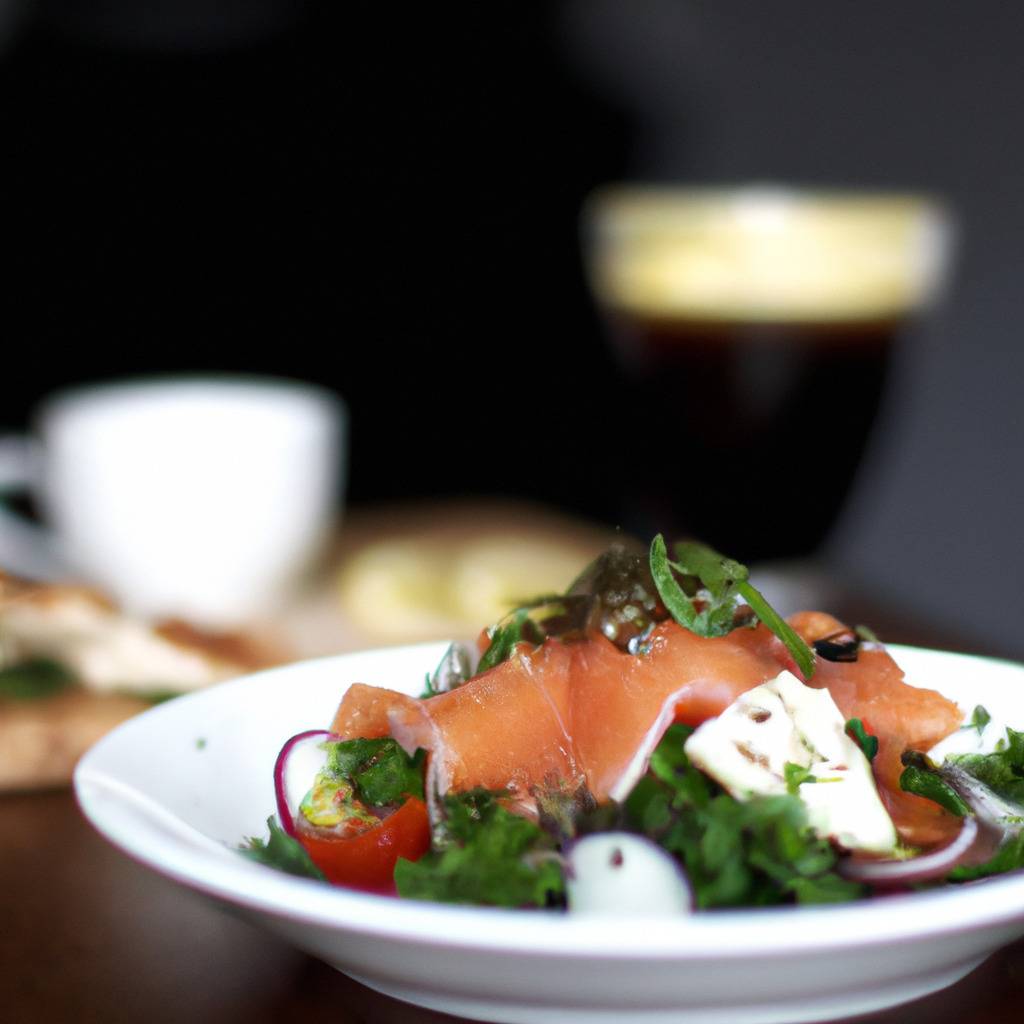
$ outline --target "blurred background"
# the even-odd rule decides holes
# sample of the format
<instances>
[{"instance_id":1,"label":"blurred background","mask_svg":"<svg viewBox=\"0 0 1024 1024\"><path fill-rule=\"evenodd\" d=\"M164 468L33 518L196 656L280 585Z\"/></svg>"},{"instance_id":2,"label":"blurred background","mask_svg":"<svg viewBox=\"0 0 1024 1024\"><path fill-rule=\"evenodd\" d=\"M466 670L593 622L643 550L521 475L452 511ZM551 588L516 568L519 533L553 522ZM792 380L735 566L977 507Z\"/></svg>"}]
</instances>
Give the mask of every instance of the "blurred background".
<instances>
[{"instance_id":1,"label":"blurred background","mask_svg":"<svg viewBox=\"0 0 1024 1024\"><path fill-rule=\"evenodd\" d=\"M0 431L25 431L38 400L59 387L142 375L223 372L286 376L343 395L350 414L345 515L409 500L516 499L603 528L685 530L685 508L699 504L711 471L683 472L703 445L682 416L649 418L649 395L628 375L588 286L580 215L595 187L612 182L867 189L935 196L953 215L957 245L947 287L926 321L902 335L871 399L864 454L827 403L800 418L787 448L754 449L772 472L734 474L735 502L759 528L709 537L729 553L759 562L795 558L978 649L1024 656L1019 632L1024 429L1021 413L1024 219L1019 8L990 0L959 8L911 0L882 10L851 2L747 4L650 0L385 6L290 0L40 0L0 2L0 120L7 269ZM808 543L771 544L835 476L844 484ZM859 377L839 375L828 394L856 408ZM664 506L634 501L652 478L666 480Z\"/></svg>"}]
</instances>

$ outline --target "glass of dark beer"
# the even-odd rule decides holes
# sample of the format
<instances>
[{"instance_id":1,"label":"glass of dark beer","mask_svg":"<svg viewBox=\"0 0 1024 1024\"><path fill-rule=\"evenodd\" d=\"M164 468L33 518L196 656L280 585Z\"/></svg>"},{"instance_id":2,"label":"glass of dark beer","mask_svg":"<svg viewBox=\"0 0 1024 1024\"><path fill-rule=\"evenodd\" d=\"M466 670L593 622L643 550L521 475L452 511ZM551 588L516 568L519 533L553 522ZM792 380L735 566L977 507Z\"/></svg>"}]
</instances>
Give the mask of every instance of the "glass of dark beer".
<instances>
[{"instance_id":1,"label":"glass of dark beer","mask_svg":"<svg viewBox=\"0 0 1024 1024\"><path fill-rule=\"evenodd\" d=\"M588 269L594 295L605 316L621 377L616 383L616 429L609 455L618 469L621 526L646 537L656 532L696 536L743 560L789 559L814 553L836 518L860 462L881 402L894 343L932 302L943 279L949 249L950 225L940 205L921 196L751 188L726 190L621 186L604 188L590 198L584 216Z\"/></svg>"}]
</instances>

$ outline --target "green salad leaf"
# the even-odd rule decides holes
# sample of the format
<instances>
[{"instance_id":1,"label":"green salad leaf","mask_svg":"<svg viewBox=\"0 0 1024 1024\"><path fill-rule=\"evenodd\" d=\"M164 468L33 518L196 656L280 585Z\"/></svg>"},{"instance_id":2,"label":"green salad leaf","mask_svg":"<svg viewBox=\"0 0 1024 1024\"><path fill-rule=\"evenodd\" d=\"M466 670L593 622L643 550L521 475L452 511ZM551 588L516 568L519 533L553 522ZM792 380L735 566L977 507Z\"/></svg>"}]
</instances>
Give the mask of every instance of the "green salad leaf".
<instances>
[{"instance_id":1,"label":"green salad leaf","mask_svg":"<svg viewBox=\"0 0 1024 1024\"><path fill-rule=\"evenodd\" d=\"M0 669L0 699L24 701L46 698L52 696L75 683L75 676L64 666L52 660L39 658L23 661Z\"/></svg>"},{"instance_id":2,"label":"green salad leaf","mask_svg":"<svg viewBox=\"0 0 1024 1024\"><path fill-rule=\"evenodd\" d=\"M907 750L902 757L906 767L900 781L901 787L918 795L927 797L959 815L974 814L984 828L1000 837L994 853L987 861L979 864L962 864L953 869L947 877L950 882L966 881L1024 868L1024 803L1020 786L1024 769L1021 762L1024 757L1024 734L1008 730L1009 749L986 755L958 755L947 757L941 765L934 764L925 754Z\"/></svg>"},{"instance_id":3,"label":"green salad leaf","mask_svg":"<svg viewBox=\"0 0 1024 1024\"><path fill-rule=\"evenodd\" d=\"M651 573L662 600L674 619L681 625L703 637L723 636L736 627L737 600L742 597L756 617L784 643L806 680L813 676L815 665L814 653L749 581L746 567L697 542L677 542L674 546L675 560L670 559L664 537L659 533L652 542L649 556Z\"/></svg>"},{"instance_id":4,"label":"green salad leaf","mask_svg":"<svg viewBox=\"0 0 1024 1024\"><path fill-rule=\"evenodd\" d=\"M501 793L477 789L447 796L443 800L445 817L435 849L414 862L402 859L397 862L394 877L399 896L446 902L514 907L551 905L562 901L564 889L562 869L551 838L534 822L506 810L500 803Z\"/></svg>"},{"instance_id":5,"label":"green salad leaf","mask_svg":"<svg viewBox=\"0 0 1024 1024\"><path fill-rule=\"evenodd\" d=\"M809 827L803 802L795 795L760 797L743 802L734 799L689 762L682 745L692 729L677 725L670 728L651 759L651 768L625 800L627 823L677 856L684 866L699 908L767 905L795 901L803 903L847 901L867 894L864 887L841 878L834 870L838 856L827 841L816 837Z\"/></svg>"},{"instance_id":6,"label":"green salad leaf","mask_svg":"<svg viewBox=\"0 0 1024 1024\"><path fill-rule=\"evenodd\" d=\"M507 660L512 654L518 644L525 642L536 644L542 641L543 635L530 617L530 608L525 606L516 609L494 627L490 633L490 644L482 656L476 671L481 673Z\"/></svg>"},{"instance_id":7,"label":"green salad leaf","mask_svg":"<svg viewBox=\"0 0 1024 1024\"><path fill-rule=\"evenodd\" d=\"M327 743L328 756L324 771L327 776L339 781L351 782L359 799L366 805L378 807L401 803L409 796L424 797L423 777L426 752L420 748L411 758L393 738L378 739L357 739Z\"/></svg>"},{"instance_id":8,"label":"green salad leaf","mask_svg":"<svg viewBox=\"0 0 1024 1024\"><path fill-rule=\"evenodd\" d=\"M970 806L928 761L925 756L913 751L905 751L902 757L904 768L899 781L902 790L931 800L957 816L962 817L972 812Z\"/></svg>"},{"instance_id":9,"label":"green salad leaf","mask_svg":"<svg viewBox=\"0 0 1024 1024\"><path fill-rule=\"evenodd\" d=\"M325 876L315 865L302 845L297 840L285 833L272 815L268 820L269 838L265 840L255 837L250 837L238 851L244 856L259 863L296 876L325 880Z\"/></svg>"},{"instance_id":10,"label":"green salad leaf","mask_svg":"<svg viewBox=\"0 0 1024 1024\"><path fill-rule=\"evenodd\" d=\"M870 763L877 754L879 745L877 737L868 733L865 728L861 719L857 718L850 718L845 725L845 731L858 745Z\"/></svg>"},{"instance_id":11,"label":"green salad leaf","mask_svg":"<svg viewBox=\"0 0 1024 1024\"><path fill-rule=\"evenodd\" d=\"M1005 745L1003 749L987 755L979 754L952 755L948 760L957 765L1001 796L1016 803L1024 805L1024 732L1007 729Z\"/></svg>"}]
</instances>

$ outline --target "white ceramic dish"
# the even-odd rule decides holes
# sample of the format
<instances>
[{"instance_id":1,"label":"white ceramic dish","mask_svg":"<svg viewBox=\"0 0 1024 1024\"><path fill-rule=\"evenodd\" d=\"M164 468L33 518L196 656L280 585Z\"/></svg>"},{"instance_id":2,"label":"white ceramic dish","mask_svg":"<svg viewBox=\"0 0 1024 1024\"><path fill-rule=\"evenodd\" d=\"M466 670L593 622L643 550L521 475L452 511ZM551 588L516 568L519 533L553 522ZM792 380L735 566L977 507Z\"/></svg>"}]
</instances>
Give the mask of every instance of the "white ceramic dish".
<instances>
[{"instance_id":1,"label":"white ceramic dish","mask_svg":"<svg viewBox=\"0 0 1024 1024\"><path fill-rule=\"evenodd\" d=\"M411 1003L483 1020L537 1024L613 1022L732 1024L818 1020L863 1013L921 996L957 981L997 948L1024 934L1024 873L936 892L830 907L718 912L687 918L580 919L552 913L461 908L364 895L277 873L242 858L232 850L244 836L265 835L267 818L274 810L271 773L276 752L289 734L328 724L343 689L356 680L417 692L444 645L419 645L306 662L235 681L159 706L122 726L92 749L78 766L74 786L82 809L99 831L133 858L247 917L373 988ZM979 703L1004 720L1024 724L1024 665L908 648L892 648L913 683L935 686L969 710Z\"/></svg>"}]
</instances>

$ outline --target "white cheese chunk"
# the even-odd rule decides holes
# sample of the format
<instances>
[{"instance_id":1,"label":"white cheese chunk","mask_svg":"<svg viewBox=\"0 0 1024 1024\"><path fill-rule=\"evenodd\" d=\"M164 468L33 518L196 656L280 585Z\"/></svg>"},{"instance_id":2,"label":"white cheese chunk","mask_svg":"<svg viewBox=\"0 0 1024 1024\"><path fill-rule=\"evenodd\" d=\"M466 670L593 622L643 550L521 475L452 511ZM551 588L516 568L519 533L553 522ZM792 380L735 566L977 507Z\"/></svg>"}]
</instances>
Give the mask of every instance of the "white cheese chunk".
<instances>
[{"instance_id":1,"label":"white cheese chunk","mask_svg":"<svg viewBox=\"0 0 1024 1024\"><path fill-rule=\"evenodd\" d=\"M788 762L810 770L816 781L800 784L798 794L807 808L809 823L818 836L831 838L845 848L890 854L898 844L894 826L879 797L869 763L857 743L845 734L845 721L827 690L808 687L787 671L776 678L745 693L716 718L703 723L688 739L684 749L691 761L738 799L787 793L785 767Z\"/></svg>"}]
</instances>

